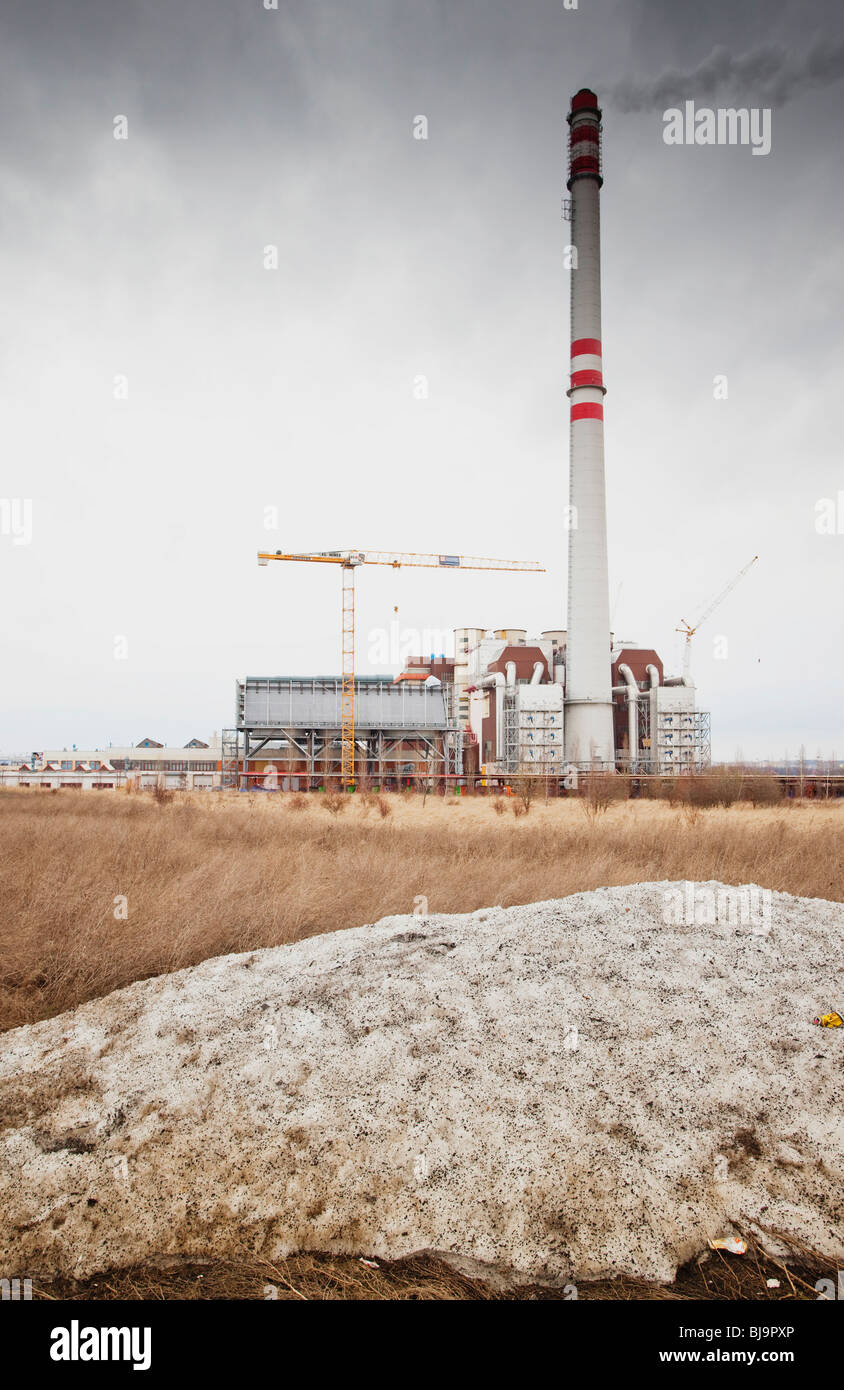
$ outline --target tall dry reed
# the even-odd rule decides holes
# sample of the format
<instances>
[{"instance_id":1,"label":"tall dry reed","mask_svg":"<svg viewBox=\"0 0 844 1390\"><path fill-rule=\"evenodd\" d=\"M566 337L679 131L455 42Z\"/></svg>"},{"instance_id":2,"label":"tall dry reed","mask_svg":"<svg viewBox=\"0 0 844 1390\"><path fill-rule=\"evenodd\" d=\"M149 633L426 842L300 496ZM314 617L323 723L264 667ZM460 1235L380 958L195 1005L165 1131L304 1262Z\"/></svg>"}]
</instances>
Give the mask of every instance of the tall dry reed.
<instances>
[{"instance_id":1,"label":"tall dry reed","mask_svg":"<svg viewBox=\"0 0 844 1390\"><path fill-rule=\"evenodd\" d=\"M692 825L665 802L616 802L596 821L585 818L576 801L538 802L520 818L496 815L485 797L468 801L391 797L385 815L368 815L354 797L344 816L325 815L318 797L182 797L162 806L143 794L0 791L0 1029L45 1018L133 981L188 966L215 955L270 946L411 911L418 894L427 897L429 912L460 912L558 897L604 885L666 879L749 881L791 893L844 900L844 807L785 807L755 811L746 806L704 811Z\"/></svg>"}]
</instances>

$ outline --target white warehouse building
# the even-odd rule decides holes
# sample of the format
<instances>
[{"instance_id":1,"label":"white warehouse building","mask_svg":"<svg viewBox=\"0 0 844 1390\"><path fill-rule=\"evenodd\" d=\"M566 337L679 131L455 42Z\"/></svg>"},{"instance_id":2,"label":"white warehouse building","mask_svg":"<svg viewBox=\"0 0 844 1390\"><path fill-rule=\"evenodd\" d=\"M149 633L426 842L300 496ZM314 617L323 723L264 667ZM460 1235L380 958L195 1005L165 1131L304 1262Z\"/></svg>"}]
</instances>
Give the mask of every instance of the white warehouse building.
<instances>
[{"instance_id":1,"label":"white warehouse building","mask_svg":"<svg viewBox=\"0 0 844 1390\"><path fill-rule=\"evenodd\" d=\"M41 787L47 789L110 790L130 784L141 790L151 790L157 786L174 790L212 790L220 785L221 748L219 739L213 737L208 743L195 738L183 747L167 746L147 737L134 746L109 746L102 748L49 749L0 760L0 786Z\"/></svg>"}]
</instances>

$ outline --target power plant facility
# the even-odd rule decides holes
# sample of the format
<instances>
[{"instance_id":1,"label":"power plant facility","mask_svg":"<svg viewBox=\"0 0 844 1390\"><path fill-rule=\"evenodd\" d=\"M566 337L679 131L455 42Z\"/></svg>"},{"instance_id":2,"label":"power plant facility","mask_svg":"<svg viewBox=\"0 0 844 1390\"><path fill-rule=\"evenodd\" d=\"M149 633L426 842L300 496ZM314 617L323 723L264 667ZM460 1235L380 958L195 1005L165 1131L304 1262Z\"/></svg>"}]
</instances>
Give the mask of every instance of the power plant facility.
<instances>
[{"instance_id":1,"label":"power plant facility","mask_svg":"<svg viewBox=\"0 0 844 1390\"><path fill-rule=\"evenodd\" d=\"M662 661L654 650L622 641L609 650L610 719L614 756L606 759L571 757L566 738L566 631L552 630L530 639L525 629L456 629L454 656L412 657L393 681L369 675L355 677L354 780L385 788L423 781L493 782L534 774L561 784L577 769L669 774L702 770L710 761L709 715L695 709L694 688L681 677L666 680ZM236 683L237 726L223 732L222 757L223 784L234 787L277 777L280 788L295 790L341 781L342 707L343 683L340 677L288 677L249 677Z\"/></svg>"},{"instance_id":2,"label":"power plant facility","mask_svg":"<svg viewBox=\"0 0 844 1390\"><path fill-rule=\"evenodd\" d=\"M482 560L450 555L411 555L349 550L306 554L260 552L261 566L274 560L337 564L343 577L342 673L338 678L250 677L237 684L237 725L223 734L223 779L232 786L256 776L279 776L283 785L307 787L327 778L389 786L417 777L498 779L536 774L559 782L588 769L664 774L697 771L710 764L710 715L697 709L688 663L680 676L668 679L657 651L633 641L613 641L610 619L603 425L604 395L601 313L600 193L602 184L601 113L595 93L584 87L572 99L569 115L567 205L576 260L572 267L569 407L570 490L568 511L568 613L566 629L551 629L529 639L525 629L456 628L454 656L415 657L393 681L354 673L354 575L365 563L449 568L540 570L534 562ZM685 625L687 645L695 628Z\"/></svg>"},{"instance_id":3,"label":"power plant facility","mask_svg":"<svg viewBox=\"0 0 844 1390\"><path fill-rule=\"evenodd\" d=\"M367 565L445 570L512 571L518 584L528 584L527 574L543 572L538 562L350 549L308 552L260 551L257 559L263 568L272 563L333 565L340 573L340 669L336 674L251 676L237 680L232 720L210 747L194 739L187 749L162 750L153 741L105 753L53 751L0 767L0 781L78 786L110 786L123 779L183 779L182 786L304 790L330 786L395 788L424 781L429 785L500 786L513 777L540 776L560 791L575 786L580 773L595 771L664 776L702 771L711 764L710 717L698 708L689 659L692 636L756 560L750 560L693 624L680 620L686 648L681 673L669 677L655 648L611 632L607 538L601 290L600 192L603 184L601 111L594 92L584 87L573 96L568 117L568 174L564 212L570 218L572 242L569 401L570 487L565 529L568 541L568 604L566 624L530 636L525 628L456 627L453 655L438 651L411 657L402 671L374 675L358 673L355 662L355 577Z\"/></svg>"}]
</instances>

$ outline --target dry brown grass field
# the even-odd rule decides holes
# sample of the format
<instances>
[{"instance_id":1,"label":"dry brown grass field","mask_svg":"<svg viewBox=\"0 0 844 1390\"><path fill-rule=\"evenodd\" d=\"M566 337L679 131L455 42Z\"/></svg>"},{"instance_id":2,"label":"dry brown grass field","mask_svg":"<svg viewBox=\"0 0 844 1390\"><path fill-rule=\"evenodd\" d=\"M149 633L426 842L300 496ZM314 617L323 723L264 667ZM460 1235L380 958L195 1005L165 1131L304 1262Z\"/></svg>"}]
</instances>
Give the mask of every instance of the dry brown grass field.
<instances>
[{"instance_id":1,"label":"dry brown grass field","mask_svg":"<svg viewBox=\"0 0 844 1390\"><path fill-rule=\"evenodd\" d=\"M578 799L534 800L527 814L513 815L509 801L499 814L487 797L351 796L332 811L324 795L180 794L164 805L145 794L6 790L0 797L0 1030L43 1019L142 978L192 965L215 955L267 947L412 911L421 896L432 913L463 912L490 905L510 905L558 897L604 885L666 879L750 882L799 895L844 900L844 802L793 802L758 810L747 804L696 811L693 818L664 802L621 800L591 819ZM126 918L119 915L121 894L126 900Z\"/></svg>"}]
</instances>

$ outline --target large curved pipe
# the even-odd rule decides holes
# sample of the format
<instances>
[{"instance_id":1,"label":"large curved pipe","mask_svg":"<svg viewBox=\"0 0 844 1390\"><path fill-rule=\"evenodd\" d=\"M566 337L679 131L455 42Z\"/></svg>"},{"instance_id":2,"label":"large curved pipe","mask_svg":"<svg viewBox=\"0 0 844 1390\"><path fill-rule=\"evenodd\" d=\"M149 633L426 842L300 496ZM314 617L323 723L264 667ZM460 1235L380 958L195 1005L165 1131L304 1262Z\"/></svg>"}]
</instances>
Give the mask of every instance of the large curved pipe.
<instances>
[{"instance_id":1,"label":"large curved pipe","mask_svg":"<svg viewBox=\"0 0 844 1390\"><path fill-rule=\"evenodd\" d=\"M545 669L545 663L542 661L536 661L533 667L533 671L530 680L530 685L536 685L540 683Z\"/></svg>"},{"instance_id":2,"label":"large curved pipe","mask_svg":"<svg viewBox=\"0 0 844 1390\"><path fill-rule=\"evenodd\" d=\"M497 672L486 676L476 682L477 688L486 688L495 687L496 697L496 731L495 758L496 762L500 762L503 755L503 727L504 723L503 710L505 686L505 677L503 673ZM513 665L515 671L515 663L508 663Z\"/></svg>"},{"instance_id":3,"label":"large curved pipe","mask_svg":"<svg viewBox=\"0 0 844 1390\"><path fill-rule=\"evenodd\" d=\"M638 763L638 711L639 689L635 678L629 666L625 663L620 663L618 667L618 674L622 676L626 684L626 688L628 707L628 749L631 769Z\"/></svg>"},{"instance_id":4,"label":"large curved pipe","mask_svg":"<svg viewBox=\"0 0 844 1390\"><path fill-rule=\"evenodd\" d=\"M515 687L516 683L516 661L508 661L505 666L506 676L506 685L511 688Z\"/></svg>"},{"instance_id":5,"label":"large curved pipe","mask_svg":"<svg viewBox=\"0 0 844 1390\"><path fill-rule=\"evenodd\" d=\"M646 671L650 681L651 688L657 688L660 684L660 680L658 668L652 664L647 664Z\"/></svg>"}]
</instances>

